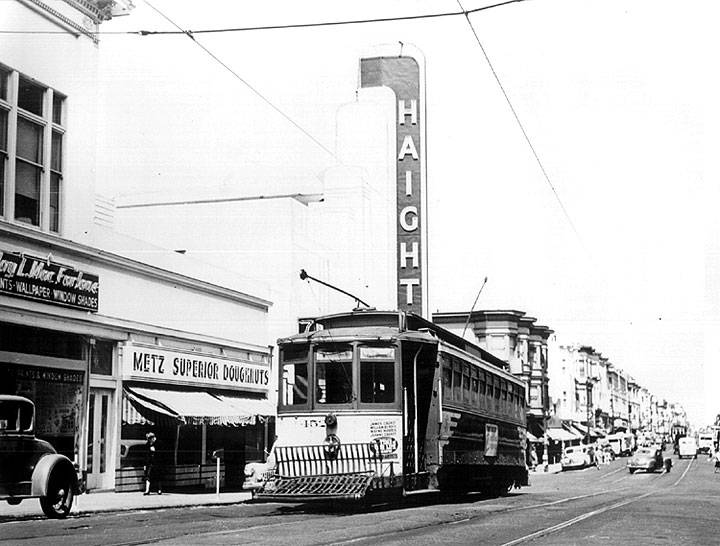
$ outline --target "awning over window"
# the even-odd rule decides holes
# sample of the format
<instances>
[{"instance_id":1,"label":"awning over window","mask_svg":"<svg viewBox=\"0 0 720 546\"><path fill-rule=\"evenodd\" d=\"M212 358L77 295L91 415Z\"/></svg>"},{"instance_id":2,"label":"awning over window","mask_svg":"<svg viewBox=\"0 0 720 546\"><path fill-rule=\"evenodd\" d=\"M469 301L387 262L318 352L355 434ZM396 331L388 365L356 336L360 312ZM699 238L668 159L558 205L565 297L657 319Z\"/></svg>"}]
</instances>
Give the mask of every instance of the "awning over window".
<instances>
[{"instance_id":1,"label":"awning over window","mask_svg":"<svg viewBox=\"0 0 720 546\"><path fill-rule=\"evenodd\" d=\"M557 441L572 441L581 439L581 436L572 433L563 428L548 428L546 432L548 437L552 440Z\"/></svg>"},{"instance_id":2,"label":"awning over window","mask_svg":"<svg viewBox=\"0 0 720 546\"><path fill-rule=\"evenodd\" d=\"M202 391L174 391L132 386L125 386L124 391L128 400L137 411L148 420L156 421L158 416L162 419L170 418L181 424L242 426L256 423L258 416L274 415L269 402L230 396L218 396Z\"/></svg>"}]
</instances>

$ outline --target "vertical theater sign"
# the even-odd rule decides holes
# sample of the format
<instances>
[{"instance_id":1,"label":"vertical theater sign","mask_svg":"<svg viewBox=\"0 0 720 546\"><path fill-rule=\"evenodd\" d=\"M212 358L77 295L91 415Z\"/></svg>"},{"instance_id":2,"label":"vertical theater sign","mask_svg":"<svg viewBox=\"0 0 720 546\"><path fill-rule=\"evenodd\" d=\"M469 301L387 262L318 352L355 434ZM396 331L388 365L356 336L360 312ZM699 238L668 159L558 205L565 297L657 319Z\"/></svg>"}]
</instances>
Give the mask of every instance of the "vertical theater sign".
<instances>
[{"instance_id":1,"label":"vertical theater sign","mask_svg":"<svg viewBox=\"0 0 720 546\"><path fill-rule=\"evenodd\" d=\"M394 54L363 57L360 62L360 87L387 87L395 93L396 133L395 151L396 173L396 242L397 308L401 310L428 317L427 276L427 206L425 164L425 91L424 60L418 51L407 52L408 46L401 46L399 56L396 45Z\"/></svg>"}]
</instances>

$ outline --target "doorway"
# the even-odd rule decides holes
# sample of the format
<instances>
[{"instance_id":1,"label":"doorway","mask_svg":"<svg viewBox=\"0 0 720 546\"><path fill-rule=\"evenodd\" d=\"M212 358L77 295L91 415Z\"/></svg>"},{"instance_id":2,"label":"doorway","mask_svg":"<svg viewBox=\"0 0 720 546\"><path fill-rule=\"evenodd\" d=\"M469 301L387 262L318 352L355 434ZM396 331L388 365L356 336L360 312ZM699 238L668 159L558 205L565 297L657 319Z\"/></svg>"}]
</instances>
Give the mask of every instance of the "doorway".
<instances>
[{"instance_id":1,"label":"doorway","mask_svg":"<svg viewBox=\"0 0 720 546\"><path fill-rule=\"evenodd\" d=\"M112 415L114 407L113 400L113 389L90 388L88 407L87 458L87 489L108 489L112 487L114 467L114 463L111 459L110 446Z\"/></svg>"}]
</instances>

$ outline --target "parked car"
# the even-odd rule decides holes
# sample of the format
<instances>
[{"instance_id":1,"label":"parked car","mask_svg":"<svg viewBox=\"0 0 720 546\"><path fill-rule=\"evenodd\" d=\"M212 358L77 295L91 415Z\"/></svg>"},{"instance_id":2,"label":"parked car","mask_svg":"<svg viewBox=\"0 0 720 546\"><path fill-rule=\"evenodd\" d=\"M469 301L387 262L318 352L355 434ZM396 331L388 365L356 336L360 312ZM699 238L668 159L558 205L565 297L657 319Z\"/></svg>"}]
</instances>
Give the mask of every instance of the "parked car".
<instances>
[{"instance_id":1,"label":"parked car","mask_svg":"<svg viewBox=\"0 0 720 546\"><path fill-rule=\"evenodd\" d=\"M592 446L584 445L577 445L564 448L561 464L562 470L566 470L578 468L584 468L593 464L595 461L594 451Z\"/></svg>"},{"instance_id":2,"label":"parked car","mask_svg":"<svg viewBox=\"0 0 720 546\"><path fill-rule=\"evenodd\" d=\"M47 442L36 438L34 434L34 403L27 398L10 395L0 395L0 499L6 500L8 504L15 505L28 498L39 498L43 512L50 518L65 518L71 509L75 495L79 493L79 481L76 469L70 459L60 454Z\"/></svg>"},{"instance_id":3,"label":"parked car","mask_svg":"<svg viewBox=\"0 0 720 546\"><path fill-rule=\"evenodd\" d=\"M688 457L696 458L698 450L698 446L696 441L694 437L683 437L678 440L678 455L680 459L681 459L687 456Z\"/></svg>"},{"instance_id":4,"label":"parked car","mask_svg":"<svg viewBox=\"0 0 720 546\"><path fill-rule=\"evenodd\" d=\"M647 472L653 472L662 469L664 463L662 451L659 447L640 447L635 452L628 460L627 465L628 470L631 474L638 470L644 470Z\"/></svg>"},{"instance_id":5,"label":"parked car","mask_svg":"<svg viewBox=\"0 0 720 546\"><path fill-rule=\"evenodd\" d=\"M250 462L245 465L244 470L245 479L242 487L246 490L250 490L253 494L267 482L273 475L275 471L275 462L274 451L271 450L265 462Z\"/></svg>"}]
</instances>

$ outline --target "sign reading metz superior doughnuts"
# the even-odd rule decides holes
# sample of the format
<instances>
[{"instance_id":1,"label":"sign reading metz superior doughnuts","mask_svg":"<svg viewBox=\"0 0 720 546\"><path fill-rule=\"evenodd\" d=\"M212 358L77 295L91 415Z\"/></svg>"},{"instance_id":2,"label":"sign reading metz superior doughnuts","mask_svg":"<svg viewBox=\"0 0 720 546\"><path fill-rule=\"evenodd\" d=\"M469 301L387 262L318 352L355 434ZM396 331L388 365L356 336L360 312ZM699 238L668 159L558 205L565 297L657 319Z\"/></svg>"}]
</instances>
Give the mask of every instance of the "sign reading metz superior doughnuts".
<instances>
[{"instance_id":1,"label":"sign reading metz superior doughnuts","mask_svg":"<svg viewBox=\"0 0 720 546\"><path fill-rule=\"evenodd\" d=\"M269 365L254 363L241 360L195 353L189 353L135 345L128 345L123 348L122 361L123 378L127 379L157 382L168 384L180 384L200 386L211 386L217 388L245 390L261 392L267 392L269 383Z\"/></svg>"}]
</instances>

